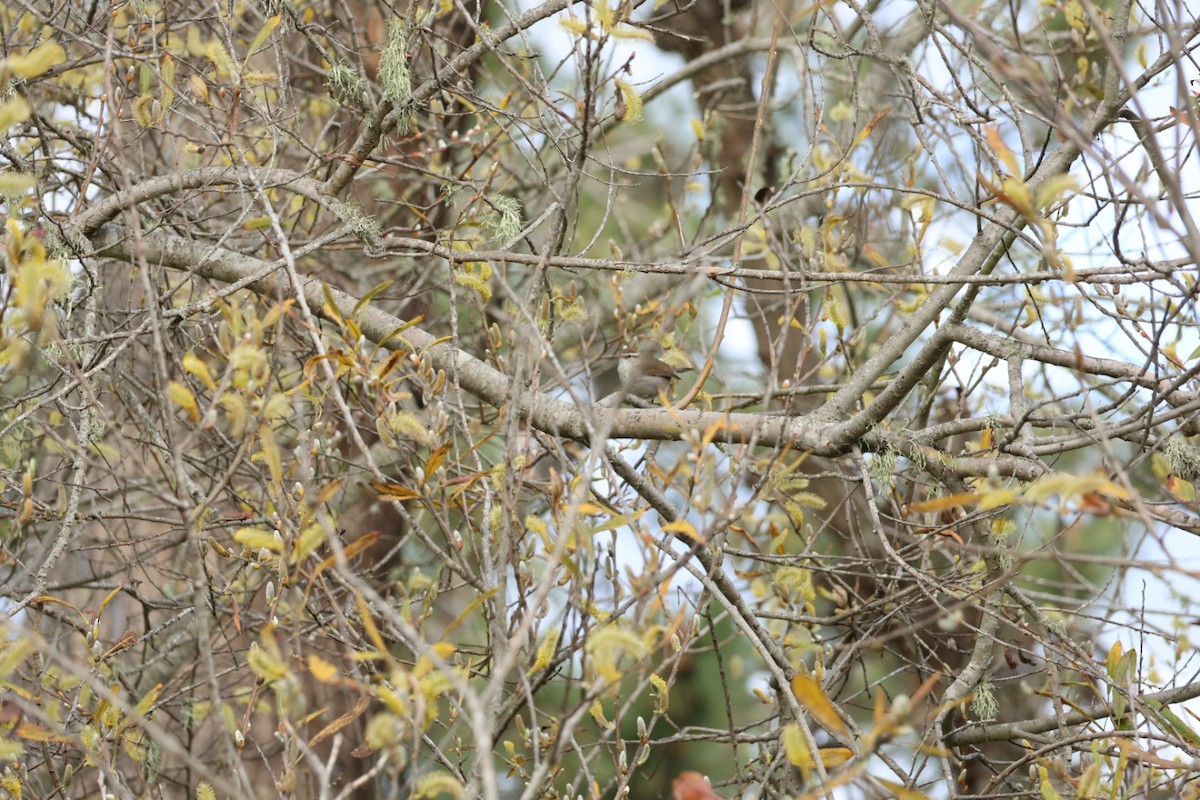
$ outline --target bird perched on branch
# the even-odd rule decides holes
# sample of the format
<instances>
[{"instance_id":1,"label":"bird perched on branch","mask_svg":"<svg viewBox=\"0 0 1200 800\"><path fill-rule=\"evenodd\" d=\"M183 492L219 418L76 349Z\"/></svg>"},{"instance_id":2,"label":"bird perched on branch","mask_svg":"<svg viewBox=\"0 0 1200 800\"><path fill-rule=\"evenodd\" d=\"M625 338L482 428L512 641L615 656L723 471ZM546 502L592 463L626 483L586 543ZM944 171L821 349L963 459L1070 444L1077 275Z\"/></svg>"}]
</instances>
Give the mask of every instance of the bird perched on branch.
<instances>
[{"instance_id":1,"label":"bird perched on branch","mask_svg":"<svg viewBox=\"0 0 1200 800\"><path fill-rule=\"evenodd\" d=\"M660 391L667 392L672 382L680 378L680 373L687 371L691 368L675 368L663 361L647 353L634 351L621 354L618 363L618 374L624 391L627 395L649 400L655 399Z\"/></svg>"}]
</instances>

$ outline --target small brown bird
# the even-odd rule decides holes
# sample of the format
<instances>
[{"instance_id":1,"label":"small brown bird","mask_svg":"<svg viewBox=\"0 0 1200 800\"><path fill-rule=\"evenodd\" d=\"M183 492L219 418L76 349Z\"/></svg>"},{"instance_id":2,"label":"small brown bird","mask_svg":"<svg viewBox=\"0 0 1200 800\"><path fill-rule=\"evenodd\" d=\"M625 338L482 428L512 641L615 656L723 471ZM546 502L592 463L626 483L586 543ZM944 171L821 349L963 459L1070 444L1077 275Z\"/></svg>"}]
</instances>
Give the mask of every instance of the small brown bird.
<instances>
[{"instance_id":1,"label":"small brown bird","mask_svg":"<svg viewBox=\"0 0 1200 800\"><path fill-rule=\"evenodd\" d=\"M689 368L676 369L665 362L646 353L626 352L619 357L618 374L625 392L629 395L648 400L656 398L660 390L666 392L672 383L680 377L680 372L686 372Z\"/></svg>"}]
</instances>

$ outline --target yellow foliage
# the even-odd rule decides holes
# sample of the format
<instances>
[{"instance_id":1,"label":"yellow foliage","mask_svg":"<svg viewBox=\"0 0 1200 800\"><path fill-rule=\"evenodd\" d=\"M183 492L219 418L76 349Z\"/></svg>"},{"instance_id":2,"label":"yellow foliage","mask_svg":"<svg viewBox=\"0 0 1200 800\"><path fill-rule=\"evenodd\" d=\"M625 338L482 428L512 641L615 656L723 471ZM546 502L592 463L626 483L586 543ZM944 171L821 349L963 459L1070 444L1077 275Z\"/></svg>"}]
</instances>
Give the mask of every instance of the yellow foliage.
<instances>
[{"instance_id":1,"label":"yellow foliage","mask_svg":"<svg viewBox=\"0 0 1200 800\"><path fill-rule=\"evenodd\" d=\"M604 717L603 705L598 697L589 708L589 713L602 729L612 729L615 724Z\"/></svg>"},{"instance_id":2,"label":"yellow foliage","mask_svg":"<svg viewBox=\"0 0 1200 800\"><path fill-rule=\"evenodd\" d=\"M650 675L650 681L655 690L656 704L655 709L656 713L664 715L668 714L669 704L669 687L666 681L656 673Z\"/></svg>"},{"instance_id":3,"label":"yellow foliage","mask_svg":"<svg viewBox=\"0 0 1200 800\"><path fill-rule=\"evenodd\" d=\"M207 388L212 389L216 388L216 384L210 372L206 363L195 354L194 350L190 350L182 359L182 365L186 373L196 376L204 383Z\"/></svg>"},{"instance_id":4,"label":"yellow foliage","mask_svg":"<svg viewBox=\"0 0 1200 800\"><path fill-rule=\"evenodd\" d=\"M214 65L218 79L223 79L228 78L234 75L236 67L223 46L219 41L213 40L206 45L203 55Z\"/></svg>"},{"instance_id":5,"label":"yellow foliage","mask_svg":"<svg viewBox=\"0 0 1200 800\"><path fill-rule=\"evenodd\" d=\"M695 527L689 522L683 519L679 519L662 526L663 532L679 534L688 539L701 543L705 542L705 537L697 531Z\"/></svg>"},{"instance_id":6,"label":"yellow foliage","mask_svg":"<svg viewBox=\"0 0 1200 800\"><path fill-rule=\"evenodd\" d=\"M461 800L464 794L464 786L448 773L439 771L427 774L417 780L409 800L421 800L425 798L432 799L444 794L449 796L455 800Z\"/></svg>"},{"instance_id":7,"label":"yellow foliage","mask_svg":"<svg viewBox=\"0 0 1200 800\"><path fill-rule=\"evenodd\" d=\"M833 704L828 698L819 682L812 675L802 674L796 676L792 682L792 689L798 703L802 706L823 726L831 732L848 738L849 733Z\"/></svg>"},{"instance_id":8,"label":"yellow foliage","mask_svg":"<svg viewBox=\"0 0 1200 800\"><path fill-rule=\"evenodd\" d=\"M547 667L550 663L557 649L558 635L558 631L552 631L544 637L537 650L535 661L528 671L527 675L533 675Z\"/></svg>"},{"instance_id":9,"label":"yellow foliage","mask_svg":"<svg viewBox=\"0 0 1200 800\"><path fill-rule=\"evenodd\" d=\"M594 9L597 21L598 21L602 30L608 32L616 22L613 10L610 5L610 0L594 0Z\"/></svg>"},{"instance_id":10,"label":"yellow foliage","mask_svg":"<svg viewBox=\"0 0 1200 800\"><path fill-rule=\"evenodd\" d=\"M11 56L0 63L0 74L6 73L26 79L38 77L53 67L66 61L66 54L61 45L53 41L48 41L42 43L23 56Z\"/></svg>"},{"instance_id":11,"label":"yellow foliage","mask_svg":"<svg viewBox=\"0 0 1200 800\"><path fill-rule=\"evenodd\" d=\"M800 596L807 604L815 600L816 594L810 570L798 567L788 566L783 566L776 569L774 577L775 586L789 596Z\"/></svg>"},{"instance_id":12,"label":"yellow foliage","mask_svg":"<svg viewBox=\"0 0 1200 800\"><path fill-rule=\"evenodd\" d=\"M473 264L464 264L462 269L455 272L454 279L456 284L475 290L480 296L483 302L489 302L492 296L492 291L488 281L492 273L491 267L481 262L473 262Z\"/></svg>"},{"instance_id":13,"label":"yellow foliage","mask_svg":"<svg viewBox=\"0 0 1200 800\"><path fill-rule=\"evenodd\" d=\"M36 186L36 177L30 174L17 172L5 172L0 174L0 194L11 197L23 194Z\"/></svg>"},{"instance_id":14,"label":"yellow foliage","mask_svg":"<svg viewBox=\"0 0 1200 800\"><path fill-rule=\"evenodd\" d=\"M254 643L249 650L247 657L247 662L252 671L268 683L281 679L288 675L287 664L276 654L267 652L267 649Z\"/></svg>"},{"instance_id":15,"label":"yellow foliage","mask_svg":"<svg viewBox=\"0 0 1200 800\"><path fill-rule=\"evenodd\" d=\"M653 35L648 31L627 25L616 25L609 33L614 39L646 41L652 43L655 41Z\"/></svg>"},{"instance_id":16,"label":"yellow foliage","mask_svg":"<svg viewBox=\"0 0 1200 800\"><path fill-rule=\"evenodd\" d=\"M791 764L799 768L807 781L814 766L814 762L809 748L806 742L802 731L796 723L788 723L781 731L781 743L786 757Z\"/></svg>"},{"instance_id":17,"label":"yellow foliage","mask_svg":"<svg viewBox=\"0 0 1200 800\"><path fill-rule=\"evenodd\" d=\"M198 404L194 395L188 387L176 381L170 381L167 387L168 395L175 404L187 411L189 420L193 423L198 423L201 416Z\"/></svg>"},{"instance_id":18,"label":"yellow foliage","mask_svg":"<svg viewBox=\"0 0 1200 800\"><path fill-rule=\"evenodd\" d=\"M142 128L149 128L157 124L159 115L156 111L155 106L157 101L155 97L148 93L144 93L135 100L132 106L132 111L135 122Z\"/></svg>"},{"instance_id":19,"label":"yellow foliage","mask_svg":"<svg viewBox=\"0 0 1200 800\"><path fill-rule=\"evenodd\" d=\"M17 96L0 104L0 133L4 133L11 127L27 120L32 111L27 100L23 97Z\"/></svg>"},{"instance_id":20,"label":"yellow foliage","mask_svg":"<svg viewBox=\"0 0 1200 800\"><path fill-rule=\"evenodd\" d=\"M591 660L592 666L605 681L616 682L623 676L620 667L621 658L626 655L639 660L648 654L649 648L641 639L631 632L614 626L608 626L590 635L584 650Z\"/></svg>"},{"instance_id":21,"label":"yellow foliage","mask_svg":"<svg viewBox=\"0 0 1200 800\"><path fill-rule=\"evenodd\" d=\"M282 553L284 546L283 542L271 532L257 528L242 528L234 533L234 539L248 549L254 551L264 549L277 553Z\"/></svg>"},{"instance_id":22,"label":"yellow foliage","mask_svg":"<svg viewBox=\"0 0 1200 800\"><path fill-rule=\"evenodd\" d=\"M568 32L575 35L584 35L587 31L587 26L584 21L573 15L567 15L559 18L558 22L561 27Z\"/></svg>"},{"instance_id":23,"label":"yellow foliage","mask_svg":"<svg viewBox=\"0 0 1200 800\"><path fill-rule=\"evenodd\" d=\"M623 121L634 122L642 120L643 102L641 97L629 82L618 78L615 82L623 105L618 105L617 118Z\"/></svg>"}]
</instances>

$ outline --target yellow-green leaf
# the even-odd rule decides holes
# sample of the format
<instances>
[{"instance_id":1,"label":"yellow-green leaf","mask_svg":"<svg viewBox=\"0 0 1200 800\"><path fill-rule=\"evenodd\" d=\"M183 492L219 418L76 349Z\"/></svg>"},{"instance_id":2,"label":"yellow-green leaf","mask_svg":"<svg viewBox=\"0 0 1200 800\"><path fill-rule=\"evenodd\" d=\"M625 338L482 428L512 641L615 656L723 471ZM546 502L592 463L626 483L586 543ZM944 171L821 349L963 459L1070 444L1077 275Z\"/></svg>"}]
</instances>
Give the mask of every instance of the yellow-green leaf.
<instances>
[{"instance_id":1,"label":"yellow-green leaf","mask_svg":"<svg viewBox=\"0 0 1200 800\"><path fill-rule=\"evenodd\" d=\"M835 747L831 748L822 748L817 751L824 766L828 769L835 768L843 764L848 762L855 757L854 751L848 748L842 747Z\"/></svg>"},{"instance_id":2,"label":"yellow-green leaf","mask_svg":"<svg viewBox=\"0 0 1200 800\"><path fill-rule=\"evenodd\" d=\"M886 106L875 114L872 118L856 136L849 149L852 151L870 136L880 121L886 117L890 112L890 106Z\"/></svg>"},{"instance_id":3,"label":"yellow-green leaf","mask_svg":"<svg viewBox=\"0 0 1200 800\"><path fill-rule=\"evenodd\" d=\"M397 483L370 482L370 486L380 500L402 502L420 498L421 494L414 490Z\"/></svg>"},{"instance_id":4,"label":"yellow-green leaf","mask_svg":"<svg viewBox=\"0 0 1200 800\"><path fill-rule=\"evenodd\" d=\"M0 681L6 681L35 649L33 642L26 638L21 638L6 642L3 649L0 653Z\"/></svg>"},{"instance_id":5,"label":"yellow-green leaf","mask_svg":"<svg viewBox=\"0 0 1200 800\"><path fill-rule=\"evenodd\" d=\"M662 531L666 533L672 533L679 534L693 541L704 543L706 539L696 529L692 524L685 520L679 519L662 526Z\"/></svg>"},{"instance_id":6,"label":"yellow-green leaf","mask_svg":"<svg viewBox=\"0 0 1200 800\"><path fill-rule=\"evenodd\" d=\"M314 523L305 528L296 541L291 559L291 564L297 564L303 561L311 555L325 542L327 531L320 523Z\"/></svg>"},{"instance_id":7,"label":"yellow-green leaf","mask_svg":"<svg viewBox=\"0 0 1200 800\"><path fill-rule=\"evenodd\" d=\"M1040 779L1040 791L1044 800L1063 800L1062 796L1053 786L1048 776L1048 770L1044 767L1038 767L1038 771Z\"/></svg>"},{"instance_id":8,"label":"yellow-green leaf","mask_svg":"<svg viewBox=\"0 0 1200 800\"><path fill-rule=\"evenodd\" d=\"M314 654L309 654L308 659L309 669L312 674L319 682L329 684L338 683L340 679L340 671L335 665Z\"/></svg>"},{"instance_id":9,"label":"yellow-green leaf","mask_svg":"<svg viewBox=\"0 0 1200 800\"><path fill-rule=\"evenodd\" d=\"M259 431L259 439L262 446L262 454L267 463L273 481L277 484L281 484L283 479L282 455L275 438L274 433L268 425L261 425Z\"/></svg>"},{"instance_id":10,"label":"yellow-green leaf","mask_svg":"<svg viewBox=\"0 0 1200 800\"><path fill-rule=\"evenodd\" d=\"M1058 174L1049 177L1039 187L1036 193L1036 207L1040 210L1044 210L1059 200L1065 194L1075 191L1078 187L1078 182L1071 174Z\"/></svg>"},{"instance_id":11,"label":"yellow-green leaf","mask_svg":"<svg viewBox=\"0 0 1200 800\"><path fill-rule=\"evenodd\" d=\"M278 14L267 20L263 27L252 42L247 51L247 64L250 57L261 48L268 38L280 24L282 20L282 16Z\"/></svg>"},{"instance_id":12,"label":"yellow-green leaf","mask_svg":"<svg viewBox=\"0 0 1200 800\"><path fill-rule=\"evenodd\" d=\"M99 614L102 614L107 607L116 597L119 593L123 590L124 586L118 585L107 594L99 606Z\"/></svg>"},{"instance_id":13,"label":"yellow-green leaf","mask_svg":"<svg viewBox=\"0 0 1200 800\"><path fill-rule=\"evenodd\" d=\"M802 674L796 676L792 682L792 688L798 703L802 706L824 727L831 732L849 738L849 733L839 715L818 681L810 675Z\"/></svg>"},{"instance_id":14,"label":"yellow-green leaf","mask_svg":"<svg viewBox=\"0 0 1200 800\"><path fill-rule=\"evenodd\" d=\"M1173 498L1181 502L1194 502L1197 496L1194 484L1176 475L1169 475L1166 482L1167 489Z\"/></svg>"},{"instance_id":15,"label":"yellow-green leaf","mask_svg":"<svg viewBox=\"0 0 1200 800\"><path fill-rule=\"evenodd\" d=\"M1015 176L1021 174L1020 167L1014 154L1007 146L996 129L990 126L984 126L985 135L989 145L995 154L1007 168L1009 175Z\"/></svg>"},{"instance_id":16,"label":"yellow-green leaf","mask_svg":"<svg viewBox=\"0 0 1200 800\"><path fill-rule=\"evenodd\" d=\"M149 690L137 704L134 709L135 715L143 718L147 715L159 696L164 685L159 683Z\"/></svg>"},{"instance_id":17,"label":"yellow-green leaf","mask_svg":"<svg viewBox=\"0 0 1200 800\"><path fill-rule=\"evenodd\" d=\"M1183 720L1168 707L1162 705L1155 700L1144 700L1151 709L1152 714L1160 725L1178 736L1185 739L1194 746L1200 746L1200 734L1187 725Z\"/></svg>"},{"instance_id":18,"label":"yellow-green leaf","mask_svg":"<svg viewBox=\"0 0 1200 800\"><path fill-rule=\"evenodd\" d=\"M877 778L875 780L898 798L898 800L928 800L928 796L914 789L908 788L901 784Z\"/></svg>"},{"instance_id":19,"label":"yellow-green leaf","mask_svg":"<svg viewBox=\"0 0 1200 800\"><path fill-rule=\"evenodd\" d=\"M798 767L807 779L815 765L813 761L810 749L805 741L803 733L796 723L789 723L781 729L781 743L786 757L792 765Z\"/></svg>"},{"instance_id":20,"label":"yellow-green leaf","mask_svg":"<svg viewBox=\"0 0 1200 800\"><path fill-rule=\"evenodd\" d=\"M196 398L189 388L178 382L174 381L170 381L168 385L168 394L172 401L187 411L189 420L193 423L198 423L201 417L200 411Z\"/></svg>"},{"instance_id":21,"label":"yellow-green leaf","mask_svg":"<svg viewBox=\"0 0 1200 800\"><path fill-rule=\"evenodd\" d=\"M960 494L951 495L911 504L908 508L909 513L935 513L974 504L980 499L978 495L969 492Z\"/></svg>"}]
</instances>

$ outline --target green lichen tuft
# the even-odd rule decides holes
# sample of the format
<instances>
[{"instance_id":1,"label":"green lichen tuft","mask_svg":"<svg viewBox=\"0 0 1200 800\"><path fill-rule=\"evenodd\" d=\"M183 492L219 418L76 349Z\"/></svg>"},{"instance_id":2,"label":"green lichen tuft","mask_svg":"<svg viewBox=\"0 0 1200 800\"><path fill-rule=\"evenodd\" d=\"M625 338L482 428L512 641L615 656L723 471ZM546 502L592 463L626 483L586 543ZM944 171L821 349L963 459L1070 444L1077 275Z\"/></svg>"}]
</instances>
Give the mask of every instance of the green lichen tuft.
<instances>
[{"instance_id":1,"label":"green lichen tuft","mask_svg":"<svg viewBox=\"0 0 1200 800\"><path fill-rule=\"evenodd\" d=\"M326 81L331 95L336 98L344 105L360 107L366 105L367 91L367 84L362 75L343 62L338 62L329 68Z\"/></svg>"},{"instance_id":2,"label":"green lichen tuft","mask_svg":"<svg viewBox=\"0 0 1200 800\"><path fill-rule=\"evenodd\" d=\"M485 226L490 230L499 242L506 243L516 237L520 232L522 223L521 206L520 202L513 197L497 194L489 197L489 203L494 211L484 221Z\"/></svg>"},{"instance_id":3,"label":"green lichen tuft","mask_svg":"<svg viewBox=\"0 0 1200 800\"><path fill-rule=\"evenodd\" d=\"M407 48L407 35L401 22L393 21L389 26L387 43L382 51L378 76L384 88L384 99L400 106L408 104L412 98L412 85Z\"/></svg>"}]
</instances>

